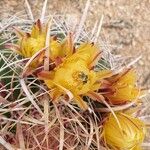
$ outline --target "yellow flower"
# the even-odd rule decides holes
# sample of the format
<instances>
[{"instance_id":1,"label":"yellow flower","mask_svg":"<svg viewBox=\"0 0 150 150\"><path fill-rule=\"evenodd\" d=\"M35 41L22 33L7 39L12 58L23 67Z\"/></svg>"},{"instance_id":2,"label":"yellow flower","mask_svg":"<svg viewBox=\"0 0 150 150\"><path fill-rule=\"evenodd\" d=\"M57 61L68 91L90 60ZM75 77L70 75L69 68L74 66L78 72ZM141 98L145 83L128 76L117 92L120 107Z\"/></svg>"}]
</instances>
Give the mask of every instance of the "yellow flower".
<instances>
[{"instance_id":1,"label":"yellow flower","mask_svg":"<svg viewBox=\"0 0 150 150\"><path fill-rule=\"evenodd\" d=\"M140 94L140 90L141 89L137 88L136 83L136 74L134 70L133 69L129 69L131 70L128 70L111 78L112 79L107 79L110 81L110 85L109 87L111 90L111 92L106 94L105 96L107 97L108 101L112 104L121 104L127 102L132 101L136 99L137 99Z\"/></svg>"},{"instance_id":2,"label":"yellow flower","mask_svg":"<svg viewBox=\"0 0 150 150\"><path fill-rule=\"evenodd\" d=\"M105 122L104 121L103 128L103 133L104 141L106 145L114 150L140 150L140 146L144 139L145 133L145 127L143 122L138 119L128 115L121 113L117 113L116 115L120 124L120 127L118 124L116 120L112 114L111 113Z\"/></svg>"},{"instance_id":3,"label":"yellow flower","mask_svg":"<svg viewBox=\"0 0 150 150\"><path fill-rule=\"evenodd\" d=\"M53 81L54 82L61 85L67 89L69 89L72 93L76 93L77 95L86 93L88 91L91 89L91 85L93 85L96 79L96 73L93 71L88 69L84 61L82 60L77 60L69 63L66 62L60 67L55 70ZM49 86L47 87L51 88L53 84L50 82L46 80L45 83Z\"/></svg>"},{"instance_id":4,"label":"yellow flower","mask_svg":"<svg viewBox=\"0 0 150 150\"><path fill-rule=\"evenodd\" d=\"M19 54L26 58L30 58L31 57L36 53L44 48L45 48L46 38L47 30L47 26L42 25L39 19L33 26L31 32L32 33L26 33L17 29L16 30L17 36L18 34L19 39L17 44L7 44L6 47L11 49L18 53ZM63 57L65 54L63 50L62 51L64 43L60 43L56 40L51 38L50 41L50 57L53 61L56 57ZM43 52L41 55L37 57L35 61L32 63L32 67L35 67L43 63L43 59L44 55Z\"/></svg>"},{"instance_id":5,"label":"yellow flower","mask_svg":"<svg viewBox=\"0 0 150 150\"><path fill-rule=\"evenodd\" d=\"M105 70L100 72L96 72L90 69L89 67L91 63L95 60L98 55L98 50L93 44L85 43L79 47L74 54L71 55L66 58L63 63L56 68L52 71L46 74L42 73L38 76L44 76L44 81L48 88L53 89L53 91L49 94L51 95L53 100L58 98L61 95L65 94L64 89L60 88L63 87L68 90L73 94L74 98L74 99L81 109L85 110L88 108L87 104L82 100L82 96L85 96L89 91L93 91L98 90L100 86L100 82L97 82L101 79L111 74L109 70Z\"/></svg>"}]
</instances>

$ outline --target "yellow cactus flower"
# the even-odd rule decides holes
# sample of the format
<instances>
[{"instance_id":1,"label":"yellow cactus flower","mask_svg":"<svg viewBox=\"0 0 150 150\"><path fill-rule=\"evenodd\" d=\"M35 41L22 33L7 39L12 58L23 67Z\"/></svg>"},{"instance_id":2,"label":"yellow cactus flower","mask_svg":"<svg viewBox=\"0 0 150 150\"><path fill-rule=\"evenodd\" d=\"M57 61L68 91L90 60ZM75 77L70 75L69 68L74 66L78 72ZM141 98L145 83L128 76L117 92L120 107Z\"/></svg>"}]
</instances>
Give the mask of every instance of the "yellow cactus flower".
<instances>
[{"instance_id":1,"label":"yellow cactus flower","mask_svg":"<svg viewBox=\"0 0 150 150\"><path fill-rule=\"evenodd\" d=\"M47 30L46 26L42 26L40 20L39 20L33 25L32 29L31 34L27 33L29 34L24 34L24 35L20 40L20 51L22 55L22 56L27 57L31 57L37 52L43 48L45 47L46 38ZM52 39L51 38L50 43L51 57L54 58L58 56L62 56L61 48L61 44L56 40Z\"/></svg>"},{"instance_id":2,"label":"yellow cactus flower","mask_svg":"<svg viewBox=\"0 0 150 150\"><path fill-rule=\"evenodd\" d=\"M55 89L54 91L49 94L53 96L51 97L56 97L65 94L63 89L59 87L63 87L68 90L73 94L74 98L74 99L81 109L85 110L88 108L87 104L82 100L82 96L86 95L89 91L91 91L98 90L100 86L99 80L111 74L109 70L105 70L100 72L96 72L90 69L89 67L91 63L95 60L98 55L98 51L96 47L92 44L87 43L82 45L77 49L75 53L67 57L64 62L52 71L50 72L45 76L45 74L40 73L39 76L40 77L44 76L44 80L47 87L51 89Z\"/></svg>"},{"instance_id":3,"label":"yellow cactus flower","mask_svg":"<svg viewBox=\"0 0 150 150\"><path fill-rule=\"evenodd\" d=\"M96 79L96 73L93 71L88 69L84 61L80 60L76 60L69 63L66 62L60 67L55 70L55 75L53 79L53 83L54 82L63 86L67 89L68 89L72 92L77 94L83 94L90 90L91 86L92 85L93 85ZM51 86L51 82L47 81L44 82L48 85L48 86L50 89L53 84Z\"/></svg>"},{"instance_id":4,"label":"yellow cactus flower","mask_svg":"<svg viewBox=\"0 0 150 150\"><path fill-rule=\"evenodd\" d=\"M110 103L113 104L121 104L127 102L133 101L133 100L137 99L140 94L140 90L136 85L136 74L134 70L133 69L129 69L131 70L128 70L122 73L117 75L117 76L110 78L112 79L107 79L110 81L110 85L109 87L111 90L110 94L109 92L105 95Z\"/></svg>"},{"instance_id":5,"label":"yellow cactus flower","mask_svg":"<svg viewBox=\"0 0 150 150\"><path fill-rule=\"evenodd\" d=\"M140 150L140 146L144 139L145 133L145 128L144 123L140 120L131 116L121 113L116 113L116 115L120 124L120 126L119 127L118 123L115 118L111 113L105 122L104 121L103 128L103 133L104 143L113 150Z\"/></svg>"},{"instance_id":6,"label":"yellow cactus flower","mask_svg":"<svg viewBox=\"0 0 150 150\"><path fill-rule=\"evenodd\" d=\"M26 33L17 29L16 30L16 34L18 35L19 39L17 44L6 44L6 48L12 49L13 50L19 54L26 58L30 58L31 57L36 53L44 48L45 48L46 38L47 30L47 26L42 25L39 19L33 26L31 30L31 33ZM63 46L65 42L63 43L59 43L56 39L52 38L50 40L50 57L53 61L56 57L61 57L65 56L65 54L63 48L65 46ZM32 63L32 67L35 67L44 62L43 61L44 54L42 52L42 55L38 56L38 58Z\"/></svg>"}]
</instances>

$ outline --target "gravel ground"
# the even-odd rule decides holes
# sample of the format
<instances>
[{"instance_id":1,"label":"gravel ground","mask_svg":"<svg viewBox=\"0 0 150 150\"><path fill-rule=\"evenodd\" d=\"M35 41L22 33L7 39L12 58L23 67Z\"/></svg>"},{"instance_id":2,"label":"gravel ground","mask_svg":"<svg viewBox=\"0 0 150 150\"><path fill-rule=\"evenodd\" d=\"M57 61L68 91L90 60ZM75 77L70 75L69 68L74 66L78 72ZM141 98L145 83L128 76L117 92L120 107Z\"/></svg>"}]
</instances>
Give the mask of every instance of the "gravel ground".
<instances>
[{"instance_id":1,"label":"gravel ground","mask_svg":"<svg viewBox=\"0 0 150 150\"><path fill-rule=\"evenodd\" d=\"M111 48L120 53L123 55L128 56L133 56L137 57L142 53L142 59L137 63L137 67L138 71L141 76L140 80L144 87L149 87L150 79L150 46L149 48L150 42L150 0L95 0L91 0L91 6L89 12L88 20L86 23L88 29L92 28L96 20L100 18L102 13L104 15L104 19L102 31L105 34L106 38L111 45L115 45ZM81 16L83 8L85 7L86 0L48 0L48 9L47 13L52 13L50 14L59 13L67 13L76 14L78 18ZM17 12L25 9L23 0L0 0L0 19L6 16L9 14L13 14ZM43 0L29 0L34 13L35 17L38 17L41 11L42 3L43 5Z\"/></svg>"}]
</instances>

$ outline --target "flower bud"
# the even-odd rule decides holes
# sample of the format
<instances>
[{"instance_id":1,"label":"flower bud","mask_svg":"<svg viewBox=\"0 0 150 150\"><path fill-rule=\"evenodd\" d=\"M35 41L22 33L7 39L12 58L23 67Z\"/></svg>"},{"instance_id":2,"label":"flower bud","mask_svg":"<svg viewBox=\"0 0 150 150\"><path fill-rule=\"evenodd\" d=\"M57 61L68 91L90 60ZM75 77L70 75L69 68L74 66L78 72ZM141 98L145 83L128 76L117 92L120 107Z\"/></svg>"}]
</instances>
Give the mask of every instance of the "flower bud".
<instances>
[{"instance_id":1,"label":"flower bud","mask_svg":"<svg viewBox=\"0 0 150 150\"><path fill-rule=\"evenodd\" d=\"M111 85L110 85L109 89L110 88L112 92L109 93L105 95L110 103L113 104L121 104L127 102L133 101L133 100L137 99L140 94L140 90L136 85L136 76L135 71L131 69L132 70L127 70L127 71L117 75L118 76L113 77L109 80Z\"/></svg>"},{"instance_id":2,"label":"flower bud","mask_svg":"<svg viewBox=\"0 0 150 150\"><path fill-rule=\"evenodd\" d=\"M140 146L144 139L145 133L145 127L143 122L138 119L128 115L121 113L117 113L116 116L118 120L118 122L116 119L111 113L105 122L104 121L103 130L103 135L104 143L110 148L114 150L140 150Z\"/></svg>"}]
</instances>

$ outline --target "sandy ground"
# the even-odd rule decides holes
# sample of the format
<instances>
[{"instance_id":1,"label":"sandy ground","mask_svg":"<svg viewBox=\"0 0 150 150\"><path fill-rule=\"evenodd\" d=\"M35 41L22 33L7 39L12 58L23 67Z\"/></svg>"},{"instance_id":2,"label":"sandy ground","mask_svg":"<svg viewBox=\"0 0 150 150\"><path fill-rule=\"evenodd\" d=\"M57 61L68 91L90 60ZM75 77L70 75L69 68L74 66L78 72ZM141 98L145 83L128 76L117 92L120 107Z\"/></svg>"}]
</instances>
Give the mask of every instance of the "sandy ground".
<instances>
[{"instance_id":1,"label":"sandy ground","mask_svg":"<svg viewBox=\"0 0 150 150\"><path fill-rule=\"evenodd\" d=\"M150 0L91 0L91 6L88 14L88 20L86 23L88 29L92 28L96 20L100 18L103 13L104 15L104 20L103 25L102 32L105 33L106 38L111 45L116 45L111 48L115 51L127 56L137 56L142 55L142 59L137 63L137 69L140 75L141 82L144 87L148 87L150 82L150 69L149 71L150 65ZM48 9L47 13L52 13L50 14L59 13L70 13L75 14L80 17L85 6L86 0L48 0ZM8 15L9 14L13 14L24 9L25 9L23 0L0 0L0 18ZM30 5L31 4L35 17L38 17L41 11L42 3L43 5L43 0L29 0Z\"/></svg>"}]
</instances>

